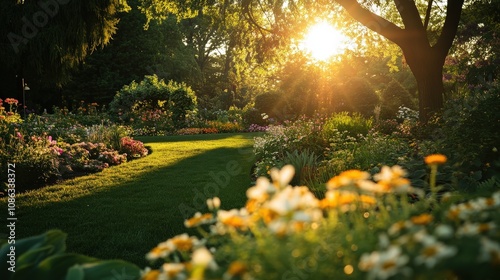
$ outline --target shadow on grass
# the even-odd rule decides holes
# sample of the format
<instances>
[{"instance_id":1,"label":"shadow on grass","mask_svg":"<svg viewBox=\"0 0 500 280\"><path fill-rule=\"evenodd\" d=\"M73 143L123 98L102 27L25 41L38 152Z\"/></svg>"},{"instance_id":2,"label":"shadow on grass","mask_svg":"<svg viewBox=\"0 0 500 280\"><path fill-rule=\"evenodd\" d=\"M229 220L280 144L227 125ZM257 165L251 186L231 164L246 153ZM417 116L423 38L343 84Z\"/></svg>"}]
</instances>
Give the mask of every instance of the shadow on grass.
<instances>
[{"instance_id":1,"label":"shadow on grass","mask_svg":"<svg viewBox=\"0 0 500 280\"><path fill-rule=\"evenodd\" d=\"M145 254L158 243L183 232L195 233L191 231L187 231L183 224L184 219L195 211L206 212L205 199L217 195L222 199L222 209L241 208L246 200L245 191L250 185L250 172L253 159L250 146L241 148L218 148L206 151L179 161L146 171L137 177L85 195L71 200L18 209L17 237L21 238L41 233L53 228L61 229L68 234L68 251L84 254L104 259L124 259L143 267L149 264L144 259Z\"/></svg>"}]
</instances>

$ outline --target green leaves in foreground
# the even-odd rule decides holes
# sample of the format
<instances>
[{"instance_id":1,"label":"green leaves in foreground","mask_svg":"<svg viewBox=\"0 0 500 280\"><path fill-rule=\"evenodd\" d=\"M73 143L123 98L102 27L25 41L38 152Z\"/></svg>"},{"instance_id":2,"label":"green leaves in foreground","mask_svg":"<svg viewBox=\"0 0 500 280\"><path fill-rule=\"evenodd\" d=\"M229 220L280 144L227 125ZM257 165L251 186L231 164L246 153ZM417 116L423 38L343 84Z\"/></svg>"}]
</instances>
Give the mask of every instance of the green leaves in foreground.
<instances>
[{"instance_id":1,"label":"green leaves in foreground","mask_svg":"<svg viewBox=\"0 0 500 280\"><path fill-rule=\"evenodd\" d=\"M0 250L0 278L13 280L20 279L25 279L56 280L60 279L73 280L108 279L127 279L131 280L140 278L140 270L136 265L119 260L110 260L104 261L94 258L78 254L70 253L66 253L66 234L59 230L50 230L43 234L19 240L8 240L13 244L3 241Z\"/></svg>"}]
</instances>

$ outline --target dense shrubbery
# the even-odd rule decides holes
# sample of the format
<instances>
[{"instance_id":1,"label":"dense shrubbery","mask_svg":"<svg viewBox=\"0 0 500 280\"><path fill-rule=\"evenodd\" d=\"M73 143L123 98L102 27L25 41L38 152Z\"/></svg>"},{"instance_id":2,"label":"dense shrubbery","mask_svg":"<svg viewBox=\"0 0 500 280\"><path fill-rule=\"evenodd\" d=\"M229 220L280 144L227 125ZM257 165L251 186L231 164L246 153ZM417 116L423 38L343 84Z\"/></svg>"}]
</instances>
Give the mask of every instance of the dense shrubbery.
<instances>
[{"instance_id":1,"label":"dense shrubbery","mask_svg":"<svg viewBox=\"0 0 500 280\"><path fill-rule=\"evenodd\" d=\"M144 80L139 83L133 82L129 85L124 86L116 95L110 106L110 112L114 120L123 122L131 125L135 128L145 130L150 133L163 134L173 131L186 125L186 116L191 111L196 110L197 104L195 93L189 87L184 84L178 84L171 81L166 83L155 75L152 76L145 76Z\"/></svg>"},{"instance_id":2,"label":"dense shrubbery","mask_svg":"<svg viewBox=\"0 0 500 280\"><path fill-rule=\"evenodd\" d=\"M381 93L381 110L380 117L386 119L393 119L396 117L400 107L403 106L409 108L414 108L413 100L411 95L400 83L393 79Z\"/></svg>"},{"instance_id":3,"label":"dense shrubbery","mask_svg":"<svg viewBox=\"0 0 500 280\"><path fill-rule=\"evenodd\" d=\"M110 166L120 164L130 159L145 156L148 152L141 142L133 140L129 137L131 131L126 127L109 123L103 116L94 111L90 113L74 113L57 109L55 114L38 116L32 115L23 120L17 114L13 106L7 111L3 110L0 115L0 169L5 169L8 163L16 164L16 188L18 192L39 187L56 182L59 178L67 178L87 173L100 171ZM1 181L7 181L7 173L1 173ZM91 126L85 126L79 123L80 119ZM80 108L90 108L82 104ZM95 124L96 119L100 120L99 124ZM95 109L96 105L88 105Z\"/></svg>"}]
</instances>

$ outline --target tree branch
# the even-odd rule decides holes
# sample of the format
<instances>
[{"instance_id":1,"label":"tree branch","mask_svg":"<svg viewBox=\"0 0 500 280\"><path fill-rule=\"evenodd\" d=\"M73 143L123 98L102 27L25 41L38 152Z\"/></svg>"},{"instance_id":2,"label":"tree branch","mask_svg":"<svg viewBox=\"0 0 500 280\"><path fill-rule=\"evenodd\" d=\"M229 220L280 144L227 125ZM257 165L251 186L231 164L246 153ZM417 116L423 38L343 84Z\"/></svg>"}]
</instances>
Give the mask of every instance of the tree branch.
<instances>
[{"instance_id":1,"label":"tree branch","mask_svg":"<svg viewBox=\"0 0 500 280\"><path fill-rule=\"evenodd\" d=\"M355 0L336 0L340 5L344 7L349 14L356 20L373 31L385 37L400 46L404 45L404 39L405 35L404 31L393 23L375 14L363 7Z\"/></svg>"},{"instance_id":2,"label":"tree branch","mask_svg":"<svg viewBox=\"0 0 500 280\"><path fill-rule=\"evenodd\" d=\"M428 4L425 17L424 24L424 30L427 30L430 19L430 16L433 3L433 0L428 0Z\"/></svg>"},{"instance_id":3,"label":"tree branch","mask_svg":"<svg viewBox=\"0 0 500 280\"><path fill-rule=\"evenodd\" d=\"M446 17L444 25L441 33L439 38L437 42L433 48L444 58L447 54L451 46L456 35L464 1L465 0L448 0L447 6Z\"/></svg>"},{"instance_id":4,"label":"tree branch","mask_svg":"<svg viewBox=\"0 0 500 280\"><path fill-rule=\"evenodd\" d=\"M414 0L394 0L397 9L403 21L406 30L415 30L419 32L423 32L424 31L420 15L416 6Z\"/></svg>"}]
</instances>

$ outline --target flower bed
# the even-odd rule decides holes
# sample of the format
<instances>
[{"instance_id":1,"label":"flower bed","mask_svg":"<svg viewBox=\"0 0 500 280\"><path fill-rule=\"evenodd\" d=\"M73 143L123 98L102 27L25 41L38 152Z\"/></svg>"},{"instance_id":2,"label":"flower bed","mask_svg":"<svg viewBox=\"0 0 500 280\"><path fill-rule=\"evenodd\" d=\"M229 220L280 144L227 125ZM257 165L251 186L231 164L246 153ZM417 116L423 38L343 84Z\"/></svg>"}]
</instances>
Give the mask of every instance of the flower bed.
<instances>
[{"instance_id":1,"label":"flower bed","mask_svg":"<svg viewBox=\"0 0 500 280\"><path fill-rule=\"evenodd\" d=\"M345 171L327 182L327 191L324 199L319 200L305 187L293 187L288 184L294 175L294 169L289 164L280 170L272 169L270 173L273 181L260 177L255 186L247 190L247 204L242 209L220 210L221 201L217 198L207 200L209 212L204 214L199 213L184 222L186 226L196 228L200 231L202 238L181 234L160 243L146 255L156 269L146 268L142 279L297 279L327 279L348 277L354 279L444 279L448 277L463 279L493 279L499 268L500 247L498 226L500 222L500 192L498 183L490 182L491 194L467 199L456 193L439 194L439 186L434 185L435 171L439 163L428 160L431 171L431 188L426 190L411 187L405 171L398 166L385 167L373 177L367 172L356 170Z\"/></svg>"}]
</instances>

